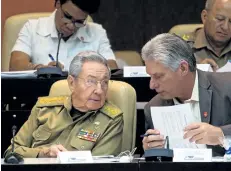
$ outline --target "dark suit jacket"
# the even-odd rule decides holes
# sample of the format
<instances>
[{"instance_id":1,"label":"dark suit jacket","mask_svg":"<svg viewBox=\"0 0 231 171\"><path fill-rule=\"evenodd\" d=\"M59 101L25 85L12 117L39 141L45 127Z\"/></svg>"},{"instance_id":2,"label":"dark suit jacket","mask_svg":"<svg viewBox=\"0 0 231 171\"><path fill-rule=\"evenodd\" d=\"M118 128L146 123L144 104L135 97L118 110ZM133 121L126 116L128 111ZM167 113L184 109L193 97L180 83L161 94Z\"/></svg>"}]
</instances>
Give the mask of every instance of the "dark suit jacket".
<instances>
[{"instance_id":1,"label":"dark suit jacket","mask_svg":"<svg viewBox=\"0 0 231 171\"><path fill-rule=\"evenodd\" d=\"M200 110L201 114L201 121L208 123L212 125L220 127L222 129L225 136L231 135L231 73L222 73L204 72L197 69L198 73L199 97ZM144 107L146 129L152 129L154 128L151 117L150 106L170 106L174 105L173 100L165 100L161 99L159 95L157 95ZM224 149L219 146L207 146L213 149L213 155L224 155ZM208 113L207 117L203 116L204 111Z\"/></svg>"}]
</instances>

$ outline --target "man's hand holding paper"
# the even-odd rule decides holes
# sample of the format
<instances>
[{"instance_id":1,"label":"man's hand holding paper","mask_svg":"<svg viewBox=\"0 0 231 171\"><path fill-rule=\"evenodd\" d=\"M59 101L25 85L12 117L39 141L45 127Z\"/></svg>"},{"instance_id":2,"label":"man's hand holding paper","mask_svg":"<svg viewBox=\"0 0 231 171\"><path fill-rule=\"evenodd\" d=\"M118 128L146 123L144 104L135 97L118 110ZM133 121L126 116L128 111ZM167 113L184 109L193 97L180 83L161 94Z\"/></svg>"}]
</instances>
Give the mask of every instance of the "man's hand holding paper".
<instances>
[{"instance_id":1,"label":"man's hand holding paper","mask_svg":"<svg viewBox=\"0 0 231 171\"><path fill-rule=\"evenodd\" d=\"M204 122L200 123L195 123L189 124L189 125L185 127L184 132L185 130L184 138L187 139L188 137L190 142L194 142L197 144L217 145L221 144L221 142L219 140L219 138L223 137L223 133L221 129L221 128L213 126L207 123L203 123Z\"/></svg>"}]
</instances>

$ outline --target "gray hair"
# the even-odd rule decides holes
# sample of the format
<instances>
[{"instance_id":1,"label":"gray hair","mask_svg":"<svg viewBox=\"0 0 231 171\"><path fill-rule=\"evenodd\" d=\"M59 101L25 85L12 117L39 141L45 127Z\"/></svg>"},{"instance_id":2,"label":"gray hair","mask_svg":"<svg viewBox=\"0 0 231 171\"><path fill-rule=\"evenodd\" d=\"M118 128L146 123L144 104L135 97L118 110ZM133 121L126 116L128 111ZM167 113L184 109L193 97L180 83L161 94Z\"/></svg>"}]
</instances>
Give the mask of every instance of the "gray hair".
<instances>
[{"instance_id":1,"label":"gray hair","mask_svg":"<svg viewBox=\"0 0 231 171\"><path fill-rule=\"evenodd\" d=\"M97 53L93 51L85 51L80 53L76 56L73 59L70 64L69 71L69 75L74 76L72 77L77 78L82 69L83 64L90 61L97 62L101 64L102 64L107 67L109 74L109 79L111 75L110 69L107 63L107 61L104 57Z\"/></svg>"},{"instance_id":2,"label":"gray hair","mask_svg":"<svg viewBox=\"0 0 231 171\"><path fill-rule=\"evenodd\" d=\"M207 0L205 6L206 11L207 10L211 10L212 9L214 4L216 0Z\"/></svg>"},{"instance_id":3,"label":"gray hair","mask_svg":"<svg viewBox=\"0 0 231 171\"><path fill-rule=\"evenodd\" d=\"M145 44L145 45L142 49L142 56L143 60L156 60L160 62L167 67L169 67L171 70L176 71L180 65L181 61L183 61L183 60L187 62L189 66L189 70L192 72L196 70L196 60L194 56L193 52L190 46L181 38L175 35L167 33L163 33L158 35Z\"/></svg>"}]
</instances>

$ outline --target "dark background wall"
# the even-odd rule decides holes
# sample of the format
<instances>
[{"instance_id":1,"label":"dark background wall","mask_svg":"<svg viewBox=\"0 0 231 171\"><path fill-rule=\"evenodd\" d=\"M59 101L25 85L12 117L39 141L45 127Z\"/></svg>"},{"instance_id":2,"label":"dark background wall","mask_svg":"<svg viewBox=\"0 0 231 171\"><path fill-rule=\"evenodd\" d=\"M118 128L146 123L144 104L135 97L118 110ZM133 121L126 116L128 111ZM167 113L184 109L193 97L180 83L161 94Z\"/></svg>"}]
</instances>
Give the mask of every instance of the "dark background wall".
<instances>
[{"instance_id":1,"label":"dark background wall","mask_svg":"<svg viewBox=\"0 0 231 171\"><path fill-rule=\"evenodd\" d=\"M206 0L101 0L101 4L100 9L98 13L93 15L94 21L102 24L107 31L110 40L112 45L113 50L136 50L139 52L143 45L151 38L160 33L168 32L171 27L177 24L186 23L200 23L200 13L204 6ZM54 0L2 0L2 28L6 18L12 15L29 12L39 12L37 11L45 12L53 10Z\"/></svg>"},{"instance_id":2,"label":"dark background wall","mask_svg":"<svg viewBox=\"0 0 231 171\"><path fill-rule=\"evenodd\" d=\"M113 48L113 50L126 49L135 50L140 51L143 45L150 39L159 33L168 32L172 26L177 24L194 23L201 23L200 14L203 9L205 4L205 0L101 0L101 6L99 12L93 16L94 20L102 24L107 31Z\"/></svg>"}]
</instances>

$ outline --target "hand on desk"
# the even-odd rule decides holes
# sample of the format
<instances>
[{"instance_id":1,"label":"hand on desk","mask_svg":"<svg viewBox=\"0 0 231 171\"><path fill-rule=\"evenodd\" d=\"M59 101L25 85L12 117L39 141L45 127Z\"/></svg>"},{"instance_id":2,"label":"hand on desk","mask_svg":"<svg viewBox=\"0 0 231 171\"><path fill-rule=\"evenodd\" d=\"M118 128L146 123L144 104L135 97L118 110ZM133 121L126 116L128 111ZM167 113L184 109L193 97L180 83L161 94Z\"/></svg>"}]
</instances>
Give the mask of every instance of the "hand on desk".
<instances>
[{"instance_id":1,"label":"hand on desk","mask_svg":"<svg viewBox=\"0 0 231 171\"><path fill-rule=\"evenodd\" d=\"M165 140L163 135L161 135L159 131L155 129L151 129L147 130L145 134L152 134L154 135L150 135L146 137L144 137L142 142L143 144L143 149L146 150L152 148L163 148L165 144Z\"/></svg>"},{"instance_id":2,"label":"hand on desk","mask_svg":"<svg viewBox=\"0 0 231 171\"><path fill-rule=\"evenodd\" d=\"M44 148L40 151L38 156L39 158L46 157L53 157L53 158L57 157L58 153L58 152L67 151L61 144L57 145L53 145L49 148Z\"/></svg>"},{"instance_id":3,"label":"hand on desk","mask_svg":"<svg viewBox=\"0 0 231 171\"><path fill-rule=\"evenodd\" d=\"M32 69L35 69L49 67L55 67L56 66L56 62L54 61L50 62L49 61L48 65L38 64L33 64L37 67L33 67ZM59 67L63 70L64 69L64 65L59 62Z\"/></svg>"},{"instance_id":4,"label":"hand on desk","mask_svg":"<svg viewBox=\"0 0 231 171\"><path fill-rule=\"evenodd\" d=\"M221 129L221 128L213 126L209 124L203 122L201 123L193 123L185 127L184 131L186 132L184 135L184 137L185 139L190 138L189 140L190 142L194 142L197 144L217 145L221 144L220 140L218 139L223 137L223 132Z\"/></svg>"}]
</instances>

